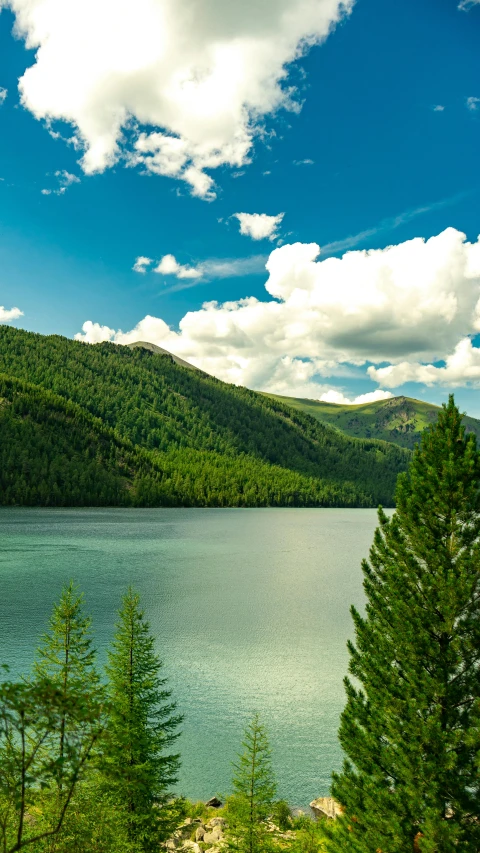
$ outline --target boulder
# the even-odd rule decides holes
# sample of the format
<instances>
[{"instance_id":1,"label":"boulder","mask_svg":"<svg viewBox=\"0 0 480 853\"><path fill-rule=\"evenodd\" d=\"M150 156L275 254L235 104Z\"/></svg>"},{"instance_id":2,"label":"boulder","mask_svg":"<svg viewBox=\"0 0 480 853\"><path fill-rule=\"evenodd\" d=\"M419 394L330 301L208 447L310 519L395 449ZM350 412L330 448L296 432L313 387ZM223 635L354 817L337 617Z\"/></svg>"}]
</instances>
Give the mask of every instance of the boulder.
<instances>
[{"instance_id":1,"label":"boulder","mask_svg":"<svg viewBox=\"0 0 480 853\"><path fill-rule=\"evenodd\" d=\"M204 826L200 825L196 830L195 839L198 842L203 840L205 834L205 830Z\"/></svg>"},{"instance_id":2,"label":"boulder","mask_svg":"<svg viewBox=\"0 0 480 853\"><path fill-rule=\"evenodd\" d=\"M342 807L331 797L319 797L310 803L310 807L314 813L315 817L322 819L333 819L342 814Z\"/></svg>"},{"instance_id":3,"label":"boulder","mask_svg":"<svg viewBox=\"0 0 480 853\"><path fill-rule=\"evenodd\" d=\"M204 843L209 844L215 844L219 842L223 837L222 830L220 826L215 826L211 832L205 833L203 839Z\"/></svg>"},{"instance_id":4,"label":"boulder","mask_svg":"<svg viewBox=\"0 0 480 853\"><path fill-rule=\"evenodd\" d=\"M206 827L210 827L212 828L216 826L224 827L226 823L225 819L221 817L215 817L211 819L206 823Z\"/></svg>"},{"instance_id":5,"label":"boulder","mask_svg":"<svg viewBox=\"0 0 480 853\"><path fill-rule=\"evenodd\" d=\"M182 845L181 850L188 850L188 853L203 853L198 843L192 840L186 840Z\"/></svg>"},{"instance_id":6,"label":"boulder","mask_svg":"<svg viewBox=\"0 0 480 853\"><path fill-rule=\"evenodd\" d=\"M208 807L218 808L222 806L222 802L216 797L214 796L204 804Z\"/></svg>"}]
</instances>

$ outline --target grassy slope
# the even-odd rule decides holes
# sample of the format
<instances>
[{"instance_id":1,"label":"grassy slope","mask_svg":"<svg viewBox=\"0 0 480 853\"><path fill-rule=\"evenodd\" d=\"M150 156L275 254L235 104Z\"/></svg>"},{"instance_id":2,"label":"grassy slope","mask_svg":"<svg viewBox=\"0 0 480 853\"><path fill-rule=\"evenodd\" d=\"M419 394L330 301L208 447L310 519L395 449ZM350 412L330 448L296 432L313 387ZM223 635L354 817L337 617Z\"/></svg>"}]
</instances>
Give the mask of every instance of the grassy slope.
<instances>
[{"instance_id":1,"label":"grassy slope","mask_svg":"<svg viewBox=\"0 0 480 853\"><path fill-rule=\"evenodd\" d=\"M408 463L408 453L387 443L351 440L307 415L257 393L225 384L205 374L177 365L170 356L108 344L91 346L56 336L45 337L4 326L0 328L0 371L49 391L77 405L143 454L143 465L147 455L153 468L136 490L138 501L149 506L161 503L192 505L342 505L391 504L396 476Z\"/></svg>"},{"instance_id":2,"label":"grassy slope","mask_svg":"<svg viewBox=\"0 0 480 853\"><path fill-rule=\"evenodd\" d=\"M274 395L266 395L290 406L296 410L309 414L320 422L336 427L346 435L359 438L372 438L391 442L411 450L418 441L422 431L436 420L439 408L429 403L401 396L382 401L357 405L341 405L300 398L292 398ZM480 421L465 415L464 421L468 431L473 431L480 440Z\"/></svg>"}]
</instances>

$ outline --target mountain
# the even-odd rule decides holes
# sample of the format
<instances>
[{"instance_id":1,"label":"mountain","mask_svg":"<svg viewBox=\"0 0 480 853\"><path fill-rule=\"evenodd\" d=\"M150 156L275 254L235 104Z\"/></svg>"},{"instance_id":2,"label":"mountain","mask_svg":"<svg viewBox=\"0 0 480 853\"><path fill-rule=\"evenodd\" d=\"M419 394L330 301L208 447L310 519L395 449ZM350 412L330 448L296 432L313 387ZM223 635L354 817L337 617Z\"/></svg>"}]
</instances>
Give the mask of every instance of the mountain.
<instances>
[{"instance_id":1,"label":"mountain","mask_svg":"<svg viewBox=\"0 0 480 853\"><path fill-rule=\"evenodd\" d=\"M376 439L390 442L405 448L412 449L419 440L422 431L436 420L440 408L429 403L402 396L360 405L341 405L306 399L272 395L266 396L290 406L294 409L310 415L321 423L336 427L344 434L351 437ZM464 422L468 432L474 432L480 441L480 420L464 415Z\"/></svg>"},{"instance_id":2,"label":"mountain","mask_svg":"<svg viewBox=\"0 0 480 853\"><path fill-rule=\"evenodd\" d=\"M240 466L237 460L213 454L160 454L134 446L81 407L39 386L0 375L0 505L67 506L142 506L274 505L279 503L334 504L343 500L349 505L365 501L353 488L341 490L254 459L245 458Z\"/></svg>"},{"instance_id":3,"label":"mountain","mask_svg":"<svg viewBox=\"0 0 480 853\"><path fill-rule=\"evenodd\" d=\"M45 475L37 472L39 456L58 468L56 502L94 504L101 500L121 505L247 506L351 506L392 505L396 477L408 464L410 452L384 442L347 438L337 430L264 395L224 383L197 370L178 364L169 353L108 343L90 345L58 336L43 336L0 325L0 371L3 383L2 445L11 442L9 470L22 470L22 495L2 488L0 503L46 503L50 489L40 487ZM107 483L101 496L89 477L92 457L98 460L101 481ZM72 464L77 470L78 489L72 485ZM69 403L74 409L61 409Z\"/></svg>"},{"instance_id":4,"label":"mountain","mask_svg":"<svg viewBox=\"0 0 480 853\"><path fill-rule=\"evenodd\" d=\"M170 356L175 363L186 368L197 371L201 373L205 373L203 371L186 361L157 345L148 342L138 341L127 345L130 349L141 348L157 354Z\"/></svg>"}]
</instances>

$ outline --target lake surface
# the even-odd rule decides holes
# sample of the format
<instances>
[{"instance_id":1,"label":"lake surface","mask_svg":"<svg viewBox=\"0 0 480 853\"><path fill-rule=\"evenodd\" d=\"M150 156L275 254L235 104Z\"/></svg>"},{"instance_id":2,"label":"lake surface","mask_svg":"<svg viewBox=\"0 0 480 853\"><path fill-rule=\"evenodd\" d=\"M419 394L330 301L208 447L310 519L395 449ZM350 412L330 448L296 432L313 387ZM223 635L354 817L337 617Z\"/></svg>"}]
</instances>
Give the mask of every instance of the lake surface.
<instances>
[{"instance_id":1,"label":"lake surface","mask_svg":"<svg viewBox=\"0 0 480 853\"><path fill-rule=\"evenodd\" d=\"M73 578L86 594L86 609L94 619L95 640L101 665L111 637L121 595L130 583L139 591L174 695L185 720L179 745L183 764L177 791L195 800L229 792L232 762L240 748L243 729L253 710L258 710L268 728L280 795L296 806L304 806L315 797L328 793L331 769L340 768L342 759L337 739L339 716L344 704L343 678L347 669L346 640L353 634L349 605L363 606L361 559L368 554L376 522L376 511L368 509L87 509L60 510L0 509L0 660L10 665L13 673L28 672L36 645L63 584Z\"/></svg>"}]
</instances>

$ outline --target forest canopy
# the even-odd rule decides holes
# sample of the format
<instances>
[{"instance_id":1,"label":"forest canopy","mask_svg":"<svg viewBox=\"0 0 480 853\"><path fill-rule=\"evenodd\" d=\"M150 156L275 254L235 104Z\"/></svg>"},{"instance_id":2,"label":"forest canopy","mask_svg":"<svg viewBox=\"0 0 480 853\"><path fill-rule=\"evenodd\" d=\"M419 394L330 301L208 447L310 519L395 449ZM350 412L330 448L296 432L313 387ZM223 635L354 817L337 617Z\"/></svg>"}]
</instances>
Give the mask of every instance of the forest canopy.
<instances>
[{"instance_id":1,"label":"forest canopy","mask_svg":"<svg viewBox=\"0 0 480 853\"><path fill-rule=\"evenodd\" d=\"M171 356L110 344L89 345L58 336L44 336L0 325L0 503L6 505L227 506L392 506L396 476L407 467L410 452L381 441L349 439L337 430L262 394L228 384L177 364Z\"/></svg>"}]
</instances>

